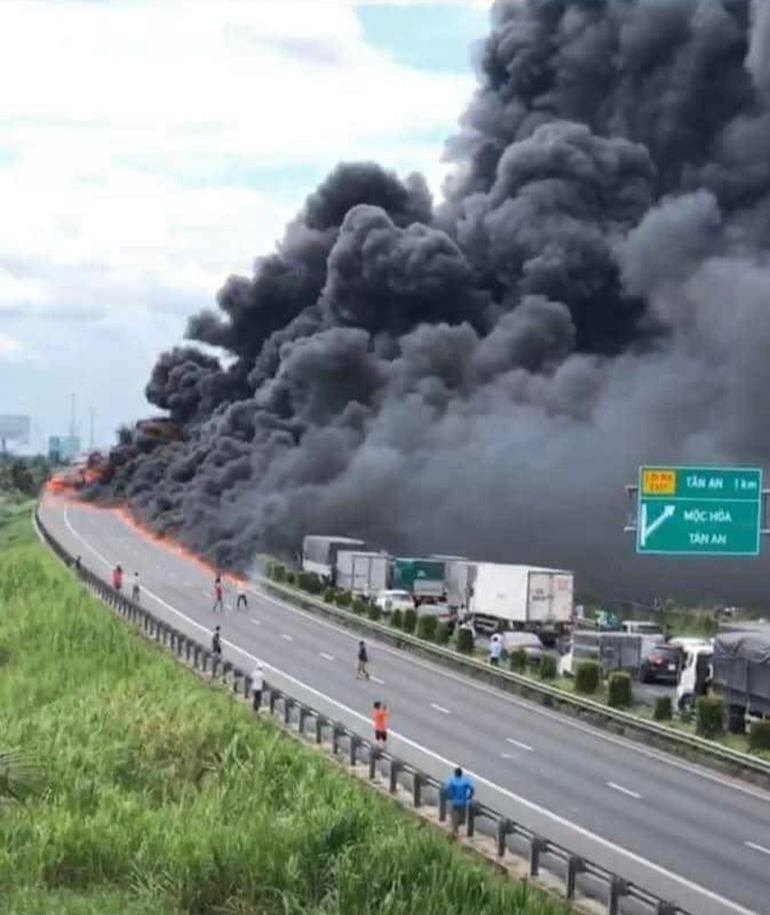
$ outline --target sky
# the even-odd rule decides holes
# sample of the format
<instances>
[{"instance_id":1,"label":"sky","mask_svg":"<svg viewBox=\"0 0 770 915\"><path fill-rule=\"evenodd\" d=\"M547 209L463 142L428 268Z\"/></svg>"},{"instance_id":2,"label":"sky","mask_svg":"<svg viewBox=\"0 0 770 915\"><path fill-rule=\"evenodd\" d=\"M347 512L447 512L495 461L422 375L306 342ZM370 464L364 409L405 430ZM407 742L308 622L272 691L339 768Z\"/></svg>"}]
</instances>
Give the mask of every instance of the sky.
<instances>
[{"instance_id":1,"label":"sky","mask_svg":"<svg viewBox=\"0 0 770 915\"><path fill-rule=\"evenodd\" d=\"M108 445L120 423L153 414L142 393L157 354L180 341L188 315L214 303L216 292L231 273L250 274L255 257L269 252L308 193L339 160L372 159L403 174L421 170L438 198L446 171L441 152L475 86L469 47L487 32L487 0L397 0L359 3L352 0L86 0L2 0L0 20L0 414L31 414L33 450L44 450L47 436L68 431L71 394L76 394L79 432L88 445L90 409L94 410L95 445Z\"/></svg>"}]
</instances>

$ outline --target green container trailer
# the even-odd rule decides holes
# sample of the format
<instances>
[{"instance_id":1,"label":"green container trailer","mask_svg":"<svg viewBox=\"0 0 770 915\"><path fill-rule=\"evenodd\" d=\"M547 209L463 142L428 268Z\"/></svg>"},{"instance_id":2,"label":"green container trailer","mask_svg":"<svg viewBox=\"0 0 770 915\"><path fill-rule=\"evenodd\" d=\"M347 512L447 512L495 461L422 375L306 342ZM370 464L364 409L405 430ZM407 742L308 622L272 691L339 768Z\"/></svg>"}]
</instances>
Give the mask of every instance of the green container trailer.
<instances>
[{"instance_id":1,"label":"green container trailer","mask_svg":"<svg viewBox=\"0 0 770 915\"><path fill-rule=\"evenodd\" d=\"M411 558L402 558L398 557L393 560L392 571L392 588L409 591L414 597L425 598L423 597L440 598L444 593L444 580L445 566L444 562L433 559Z\"/></svg>"}]
</instances>

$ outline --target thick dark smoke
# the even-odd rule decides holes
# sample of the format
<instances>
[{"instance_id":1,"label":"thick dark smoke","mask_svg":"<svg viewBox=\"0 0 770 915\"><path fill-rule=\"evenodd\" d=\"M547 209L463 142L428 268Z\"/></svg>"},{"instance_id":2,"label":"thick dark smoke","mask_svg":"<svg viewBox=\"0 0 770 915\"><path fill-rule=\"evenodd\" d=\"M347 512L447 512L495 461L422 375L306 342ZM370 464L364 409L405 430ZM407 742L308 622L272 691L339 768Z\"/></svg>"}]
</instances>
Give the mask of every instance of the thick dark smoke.
<instances>
[{"instance_id":1,"label":"thick dark smoke","mask_svg":"<svg viewBox=\"0 0 770 915\"><path fill-rule=\"evenodd\" d=\"M108 495L126 498L138 515L219 562L248 567L257 549L293 552L308 531L353 534L398 550L456 552L491 560L533 562L575 568L587 588L642 598L674 591L690 597L762 602L766 561L666 561L636 557L627 534L624 489L643 462L742 463L770 466L770 103L770 2L735 0L500 0L492 10L492 33L476 51L480 85L446 154L456 169L436 209L420 176L401 179L373 164L341 164L309 198L274 253L257 261L253 277L228 279L213 309L190 319L187 337L220 349L218 360L188 344L161 356L147 387L147 398L184 426L184 439L119 466Z\"/></svg>"}]
</instances>

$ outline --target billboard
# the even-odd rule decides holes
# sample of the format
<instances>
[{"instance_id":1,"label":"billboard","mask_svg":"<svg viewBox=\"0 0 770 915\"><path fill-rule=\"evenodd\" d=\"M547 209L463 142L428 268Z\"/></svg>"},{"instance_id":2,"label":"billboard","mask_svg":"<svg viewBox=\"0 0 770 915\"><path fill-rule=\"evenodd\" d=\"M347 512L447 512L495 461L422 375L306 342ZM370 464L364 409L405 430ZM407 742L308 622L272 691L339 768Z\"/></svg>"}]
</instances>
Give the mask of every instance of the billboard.
<instances>
[{"instance_id":1,"label":"billboard","mask_svg":"<svg viewBox=\"0 0 770 915\"><path fill-rule=\"evenodd\" d=\"M29 415L4 415L0 414L0 440L11 440L20 444L25 444L29 442L31 424Z\"/></svg>"}]
</instances>

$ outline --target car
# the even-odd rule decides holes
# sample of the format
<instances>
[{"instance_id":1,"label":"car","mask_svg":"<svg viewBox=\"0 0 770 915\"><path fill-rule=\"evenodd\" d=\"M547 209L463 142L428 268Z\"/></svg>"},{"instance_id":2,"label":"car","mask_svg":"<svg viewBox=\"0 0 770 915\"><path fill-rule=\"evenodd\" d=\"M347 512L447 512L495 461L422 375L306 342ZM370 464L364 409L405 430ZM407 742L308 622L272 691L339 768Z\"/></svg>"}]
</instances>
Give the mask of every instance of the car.
<instances>
[{"instance_id":1,"label":"car","mask_svg":"<svg viewBox=\"0 0 770 915\"><path fill-rule=\"evenodd\" d=\"M396 609L403 611L410 609L415 609L415 605L412 596L408 591L402 590L383 590L378 592L374 603L385 613L389 613Z\"/></svg>"},{"instance_id":2,"label":"car","mask_svg":"<svg viewBox=\"0 0 770 915\"><path fill-rule=\"evenodd\" d=\"M540 640L536 634L530 632L505 630L496 632L490 637L490 642L497 640L502 641L505 652L509 654L515 650L519 649L523 649L529 661L538 661L543 653L543 646Z\"/></svg>"},{"instance_id":3,"label":"car","mask_svg":"<svg viewBox=\"0 0 770 915\"><path fill-rule=\"evenodd\" d=\"M682 649L678 646L660 642L652 647L643 659L640 668L640 680L644 683L650 683L656 681L664 681L677 684L682 658Z\"/></svg>"}]
</instances>

